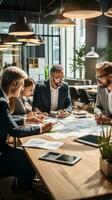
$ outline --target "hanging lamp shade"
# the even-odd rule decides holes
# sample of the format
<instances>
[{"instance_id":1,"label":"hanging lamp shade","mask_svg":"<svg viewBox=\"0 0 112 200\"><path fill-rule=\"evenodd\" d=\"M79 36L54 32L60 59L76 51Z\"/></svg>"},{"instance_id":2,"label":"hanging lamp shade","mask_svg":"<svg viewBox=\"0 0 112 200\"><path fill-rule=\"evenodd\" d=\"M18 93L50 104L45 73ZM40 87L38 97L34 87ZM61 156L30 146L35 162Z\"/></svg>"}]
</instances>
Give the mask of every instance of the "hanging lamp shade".
<instances>
[{"instance_id":1,"label":"hanging lamp shade","mask_svg":"<svg viewBox=\"0 0 112 200\"><path fill-rule=\"evenodd\" d=\"M23 35L30 35L34 34L34 33L33 29L31 25L27 23L26 17L20 17L18 18L16 23L11 25L9 28L9 33L7 34L12 35L20 36Z\"/></svg>"},{"instance_id":2,"label":"hanging lamp shade","mask_svg":"<svg viewBox=\"0 0 112 200\"><path fill-rule=\"evenodd\" d=\"M18 39L16 37L12 35L8 35L7 38L5 38L3 42L5 43L3 44L12 45L21 45L23 43L16 40Z\"/></svg>"},{"instance_id":3,"label":"hanging lamp shade","mask_svg":"<svg viewBox=\"0 0 112 200\"><path fill-rule=\"evenodd\" d=\"M2 43L4 42L0 42L0 48L8 48L12 46L13 45L7 44Z\"/></svg>"},{"instance_id":4,"label":"hanging lamp shade","mask_svg":"<svg viewBox=\"0 0 112 200\"><path fill-rule=\"evenodd\" d=\"M9 49L9 47L0 47L0 51L8 51Z\"/></svg>"},{"instance_id":5,"label":"hanging lamp shade","mask_svg":"<svg viewBox=\"0 0 112 200\"><path fill-rule=\"evenodd\" d=\"M92 45L91 50L91 51L86 54L86 58L99 58L98 52L97 54L94 50L94 47Z\"/></svg>"},{"instance_id":6,"label":"hanging lamp shade","mask_svg":"<svg viewBox=\"0 0 112 200\"><path fill-rule=\"evenodd\" d=\"M69 27L76 26L76 23L72 21L72 20L65 17L61 14L60 14L58 18L54 19L51 23L52 24L48 24L52 27Z\"/></svg>"},{"instance_id":7,"label":"hanging lamp shade","mask_svg":"<svg viewBox=\"0 0 112 200\"><path fill-rule=\"evenodd\" d=\"M109 8L107 12L104 13L104 15L108 17L112 17L112 7L110 8Z\"/></svg>"},{"instance_id":8,"label":"hanging lamp shade","mask_svg":"<svg viewBox=\"0 0 112 200\"><path fill-rule=\"evenodd\" d=\"M31 35L18 37L18 41L27 43L31 43L35 44L40 45L40 41L39 37L35 34Z\"/></svg>"},{"instance_id":9,"label":"hanging lamp shade","mask_svg":"<svg viewBox=\"0 0 112 200\"><path fill-rule=\"evenodd\" d=\"M97 17L101 15L102 15L101 9L100 7L100 3L96 0L84 0L86 1L82 0L67 0L67 3L66 1L64 5L63 16L65 17L75 19L73 18L86 19Z\"/></svg>"},{"instance_id":10,"label":"hanging lamp shade","mask_svg":"<svg viewBox=\"0 0 112 200\"><path fill-rule=\"evenodd\" d=\"M4 38L3 34L1 37L0 35L0 48L8 48L12 46L9 44L4 44L4 40L6 36L7 38L6 34Z\"/></svg>"}]
</instances>

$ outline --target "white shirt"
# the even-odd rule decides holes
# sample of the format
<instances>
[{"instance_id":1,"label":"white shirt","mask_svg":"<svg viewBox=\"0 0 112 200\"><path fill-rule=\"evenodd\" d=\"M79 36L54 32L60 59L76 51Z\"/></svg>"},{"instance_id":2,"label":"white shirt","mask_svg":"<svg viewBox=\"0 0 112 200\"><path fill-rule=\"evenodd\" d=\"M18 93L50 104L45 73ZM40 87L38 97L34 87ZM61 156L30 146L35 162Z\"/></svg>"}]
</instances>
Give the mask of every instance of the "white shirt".
<instances>
[{"instance_id":1,"label":"white shirt","mask_svg":"<svg viewBox=\"0 0 112 200\"><path fill-rule=\"evenodd\" d=\"M57 110L58 102L59 88L54 89L51 85L50 83L51 97L51 106L50 110L52 111L56 111Z\"/></svg>"},{"instance_id":2,"label":"white shirt","mask_svg":"<svg viewBox=\"0 0 112 200\"><path fill-rule=\"evenodd\" d=\"M108 106L110 114L112 114L112 91L108 93Z\"/></svg>"}]
</instances>

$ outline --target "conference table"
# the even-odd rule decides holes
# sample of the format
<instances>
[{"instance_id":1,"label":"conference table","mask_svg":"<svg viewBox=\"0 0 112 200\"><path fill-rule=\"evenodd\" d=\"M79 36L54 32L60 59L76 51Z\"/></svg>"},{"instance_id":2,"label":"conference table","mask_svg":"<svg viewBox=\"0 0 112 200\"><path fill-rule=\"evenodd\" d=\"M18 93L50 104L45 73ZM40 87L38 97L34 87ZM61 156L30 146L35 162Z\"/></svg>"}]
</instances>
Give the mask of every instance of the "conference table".
<instances>
[{"instance_id":1,"label":"conference table","mask_svg":"<svg viewBox=\"0 0 112 200\"><path fill-rule=\"evenodd\" d=\"M26 154L29 160L32 164L38 175L49 193L51 199L58 200L64 200L93 199L100 199L104 200L110 198L108 197L112 197L112 182L111 180L107 180L103 174L101 172L99 166L99 160L100 156L99 149L94 147L82 144L75 141L73 140L77 137L77 133L76 135L74 129L74 135L64 138L63 138L59 140L65 143L54 152L57 152L62 153L70 155L79 155L81 158L81 160L75 164L71 166L66 165L47 161L39 160L39 156L46 152L50 151L49 150L37 148L31 148L23 147ZM20 141L22 144L29 140L29 138L40 138L45 139L50 141L54 141L54 139L48 135L44 134L40 134L42 135L31 136L31 137L20 138Z\"/></svg>"}]
</instances>

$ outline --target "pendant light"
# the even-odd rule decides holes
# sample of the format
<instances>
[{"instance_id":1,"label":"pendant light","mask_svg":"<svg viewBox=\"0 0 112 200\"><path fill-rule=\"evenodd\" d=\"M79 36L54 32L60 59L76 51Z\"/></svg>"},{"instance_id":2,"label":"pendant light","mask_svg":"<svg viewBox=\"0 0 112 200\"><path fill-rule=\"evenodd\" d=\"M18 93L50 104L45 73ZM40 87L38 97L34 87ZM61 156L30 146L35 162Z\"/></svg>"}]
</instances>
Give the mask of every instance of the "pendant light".
<instances>
[{"instance_id":1,"label":"pendant light","mask_svg":"<svg viewBox=\"0 0 112 200\"><path fill-rule=\"evenodd\" d=\"M23 42L30 43L39 44L39 39L37 35L35 34L31 35L18 37L18 41Z\"/></svg>"},{"instance_id":2,"label":"pendant light","mask_svg":"<svg viewBox=\"0 0 112 200\"><path fill-rule=\"evenodd\" d=\"M30 43L37 44L37 45L44 44L44 42L40 35L39 36L35 34L27 36L25 36L18 37L17 41L18 40L20 42Z\"/></svg>"},{"instance_id":3,"label":"pendant light","mask_svg":"<svg viewBox=\"0 0 112 200\"><path fill-rule=\"evenodd\" d=\"M21 36L26 35L30 35L34 34L34 33L33 29L31 25L27 23L26 17L24 17L20 16L17 20L17 22L16 23L11 25L9 28L9 33L7 34L12 35L19 36L23 35Z\"/></svg>"},{"instance_id":4,"label":"pendant light","mask_svg":"<svg viewBox=\"0 0 112 200\"><path fill-rule=\"evenodd\" d=\"M76 24L73 20L72 22L72 19L69 19L65 17L61 14L59 14L58 18L54 19L51 23L50 25L49 23L49 26L54 27L71 27L76 26Z\"/></svg>"},{"instance_id":5,"label":"pendant light","mask_svg":"<svg viewBox=\"0 0 112 200\"><path fill-rule=\"evenodd\" d=\"M86 58L99 58L98 52L97 54L94 50L94 46L92 46L91 49L91 51L86 54Z\"/></svg>"},{"instance_id":6,"label":"pendant light","mask_svg":"<svg viewBox=\"0 0 112 200\"><path fill-rule=\"evenodd\" d=\"M60 13L57 18L52 21L51 24L48 24L52 27L67 27L76 26L76 23L71 20L73 19L68 19L65 17L64 17L62 13L64 8L63 1L64 0L60 0L61 4L61 5Z\"/></svg>"},{"instance_id":7,"label":"pendant light","mask_svg":"<svg viewBox=\"0 0 112 200\"><path fill-rule=\"evenodd\" d=\"M103 14L108 17L112 17L112 5L108 10L108 11Z\"/></svg>"},{"instance_id":8,"label":"pendant light","mask_svg":"<svg viewBox=\"0 0 112 200\"><path fill-rule=\"evenodd\" d=\"M73 18L86 19L97 17L101 15L102 15L101 9L100 7L100 3L96 0L84 0L86 1L82 0L67 0L64 5L63 16L65 17L75 19Z\"/></svg>"},{"instance_id":9,"label":"pendant light","mask_svg":"<svg viewBox=\"0 0 112 200\"><path fill-rule=\"evenodd\" d=\"M23 42L19 42L15 36L11 35L6 35L8 36L4 39L3 43L9 45L21 45L22 43Z\"/></svg>"},{"instance_id":10,"label":"pendant light","mask_svg":"<svg viewBox=\"0 0 112 200\"><path fill-rule=\"evenodd\" d=\"M4 44L4 41L7 36L4 34L3 36L3 33L1 37L0 35L0 48L8 48L12 46L13 45L8 44Z\"/></svg>"}]
</instances>

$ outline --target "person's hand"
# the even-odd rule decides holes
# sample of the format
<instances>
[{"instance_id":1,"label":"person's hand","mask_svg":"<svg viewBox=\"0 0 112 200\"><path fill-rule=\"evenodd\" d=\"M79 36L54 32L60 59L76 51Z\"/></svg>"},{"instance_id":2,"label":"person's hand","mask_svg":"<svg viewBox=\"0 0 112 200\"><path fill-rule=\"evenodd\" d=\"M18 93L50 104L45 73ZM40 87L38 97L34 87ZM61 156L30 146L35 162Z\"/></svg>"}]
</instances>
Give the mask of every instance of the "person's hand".
<instances>
[{"instance_id":1,"label":"person's hand","mask_svg":"<svg viewBox=\"0 0 112 200\"><path fill-rule=\"evenodd\" d=\"M47 117L48 116L50 115L46 112L42 112L43 115Z\"/></svg>"},{"instance_id":2,"label":"person's hand","mask_svg":"<svg viewBox=\"0 0 112 200\"><path fill-rule=\"evenodd\" d=\"M36 118L37 118L43 121L45 117L45 115L41 114L36 114Z\"/></svg>"},{"instance_id":3,"label":"person's hand","mask_svg":"<svg viewBox=\"0 0 112 200\"><path fill-rule=\"evenodd\" d=\"M30 111L32 112L27 113L27 119L29 119L33 117L33 118L37 116L36 112Z\"/></svg>"},{"instance_id":4,"label":"person's hand","mask_svg":"<svg viewBox=\"0 0 112 200\"><path fill-rule=\"evenodd\" d=\"M42 133L48 132L52 129L53 125L52 123L48 123L46 124L42 124Z\"/></svg>"},{"instance_id":5,"label":"person's hand","mask_svg":"<svg viewBox=\"0 0 112 200\"><path fill-rule=\"evenodd\" d=\"M30 117L32 118L27 118L26 121L26 123L43 123L43 119L40 119L36 117Z\"/></svg>"},{"instance_id":6,"label":"person's hand","mask_svg":"<svg viewBox=\"0 0 112 200\"><path fill-rule=\"evenodd\" d=\"M65 109L61 110L59 110L57 116L59 118L64 118L70 115L70 113Z\"/></svg>"},{"instance_id":7,"label":"person's hand","mask_svg":"<svg viewBox=\"0 0 112 200\"><path fill-rule=\"evenodd\" d=\"M98 125L99 124L110 124L110 121L111 119L105 115L103 115L99 116L95 115L95 119Z\"/></svg>"}]
</instances>

